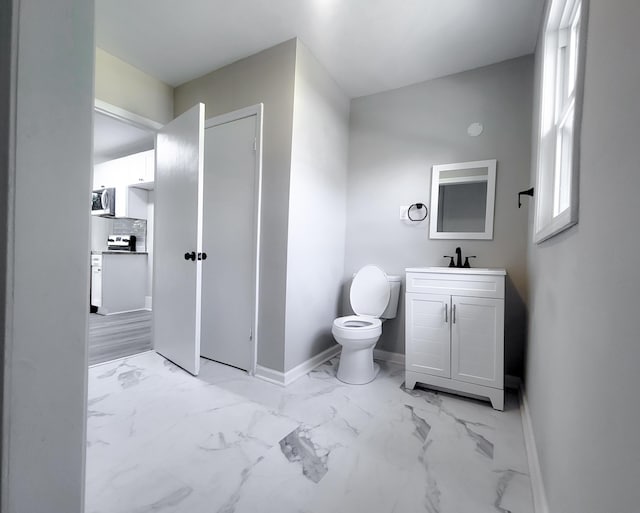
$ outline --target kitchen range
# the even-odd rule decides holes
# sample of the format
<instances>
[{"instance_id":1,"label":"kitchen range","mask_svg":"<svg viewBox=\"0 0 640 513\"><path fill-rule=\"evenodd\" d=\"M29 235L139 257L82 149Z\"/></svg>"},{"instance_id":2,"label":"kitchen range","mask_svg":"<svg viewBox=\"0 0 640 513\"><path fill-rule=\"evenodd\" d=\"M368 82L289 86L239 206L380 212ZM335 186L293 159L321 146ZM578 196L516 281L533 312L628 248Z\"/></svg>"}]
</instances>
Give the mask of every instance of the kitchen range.
<instances>
[{"instance_id":1,"label":"kitchen range","mask_svg":"<svg viewBox=\"0 0 640 513\"><path fill-rule=\"evenodd\" d=\"M107 246L109 250L114 251L123 251L136 252L136 236L131 234L129 235L109 235L107 242Z\"/></svg>"}]
</instances>

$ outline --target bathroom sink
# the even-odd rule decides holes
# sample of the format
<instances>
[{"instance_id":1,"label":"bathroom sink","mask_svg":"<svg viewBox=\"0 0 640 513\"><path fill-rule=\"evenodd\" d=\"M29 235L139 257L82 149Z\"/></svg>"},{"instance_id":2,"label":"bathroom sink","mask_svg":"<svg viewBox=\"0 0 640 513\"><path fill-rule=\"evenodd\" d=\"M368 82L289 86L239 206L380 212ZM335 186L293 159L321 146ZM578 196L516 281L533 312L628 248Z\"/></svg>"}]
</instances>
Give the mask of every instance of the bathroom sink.
<instances>
[{"instance_id":1,"label":"bathroom sink","mask_svg":"<svg viewBox=\"0 0 640 513\"><path fill-rule=\"evenodd\" d=\"M475 267L469 268L443 267L435 266L427 267L405 268L407 272L437 273L454 274L473 274L496 275L505 275L507 270L500 268L477 268Z\"/></svg>"}]
</instances>

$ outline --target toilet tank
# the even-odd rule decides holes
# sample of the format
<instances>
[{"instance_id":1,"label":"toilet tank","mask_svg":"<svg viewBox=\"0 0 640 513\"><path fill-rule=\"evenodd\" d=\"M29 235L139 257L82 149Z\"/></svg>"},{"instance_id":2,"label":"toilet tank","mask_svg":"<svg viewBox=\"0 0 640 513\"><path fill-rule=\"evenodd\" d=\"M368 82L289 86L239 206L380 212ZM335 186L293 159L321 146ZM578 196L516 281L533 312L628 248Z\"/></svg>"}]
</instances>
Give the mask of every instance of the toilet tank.
<instances>
[{"instance_id":1,"label":"toilet tank","mask_svg":"<svg viewBox=\"0 0 640 513\"><path fill-rule=\"evenodd\" d=\"M401 285L401 276L393 275L387 275L388 280L391 286L389 302L386 308L380 317L382 319L392 319L396 317Z\"/></svg>"}]
</instances>

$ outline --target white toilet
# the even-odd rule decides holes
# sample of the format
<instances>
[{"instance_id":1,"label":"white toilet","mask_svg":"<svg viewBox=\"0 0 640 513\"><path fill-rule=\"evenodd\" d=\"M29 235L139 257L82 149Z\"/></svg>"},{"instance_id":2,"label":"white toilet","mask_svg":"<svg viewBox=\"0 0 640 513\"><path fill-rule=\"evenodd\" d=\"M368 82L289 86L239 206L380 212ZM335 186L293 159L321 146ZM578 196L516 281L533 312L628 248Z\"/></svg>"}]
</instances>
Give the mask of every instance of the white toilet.
<instances>
[{"instance_id":1,"label":"white toilet","mask_svg":"<svg viewBox=\"0 0 640 513\"><path fill-rule=\"evenodd\" d=\"M340 317L334 320L331 333L342 348L337 375L338 380L351 384L365 384L375 379L380 367L373 362L373 350L382 332L382 321L396 317L401 280L401 276L393 276L385 274L378 266L368 265L359 270L354 276L350 289L350 304L356 315Z\"/></svg>"}]
</instances>

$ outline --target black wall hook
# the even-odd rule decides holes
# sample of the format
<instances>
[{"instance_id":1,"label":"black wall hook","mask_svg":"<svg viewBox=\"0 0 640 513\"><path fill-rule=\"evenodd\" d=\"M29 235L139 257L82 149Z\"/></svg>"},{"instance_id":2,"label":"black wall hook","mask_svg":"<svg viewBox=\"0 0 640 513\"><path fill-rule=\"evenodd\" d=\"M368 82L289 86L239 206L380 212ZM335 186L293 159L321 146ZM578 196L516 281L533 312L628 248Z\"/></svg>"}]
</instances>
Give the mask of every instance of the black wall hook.
<instances>
[{"instance_id":1,"label":"black wall hook","mask_svg":"<svg viewBox=\"0 0 640 513\"><path fill-rule=\"evenodd\" d=\"M522 191L518 193L518 208L521 208L521 195L527 195L533 197L534 195L534 187L531 187L530 189Z\"/></svg>"},{"instance_id":2,"label":"black wall hook","mask_svg":"<svg viewBox=\"0 0 640 513\"><path fill-rule=\"evenodd\" d=\"M415 203L411 205L410 205L408 209L407 210L407 215L408 219L414 222L417 222L422 221L426 219L428 215L428 210L425 204L421 203ZM421 210L424 208L425 212L423 217L419 218L412 218L411 215L411 209L414 208L414 206L416 210Z\"/></svg>"}]
</instances>

